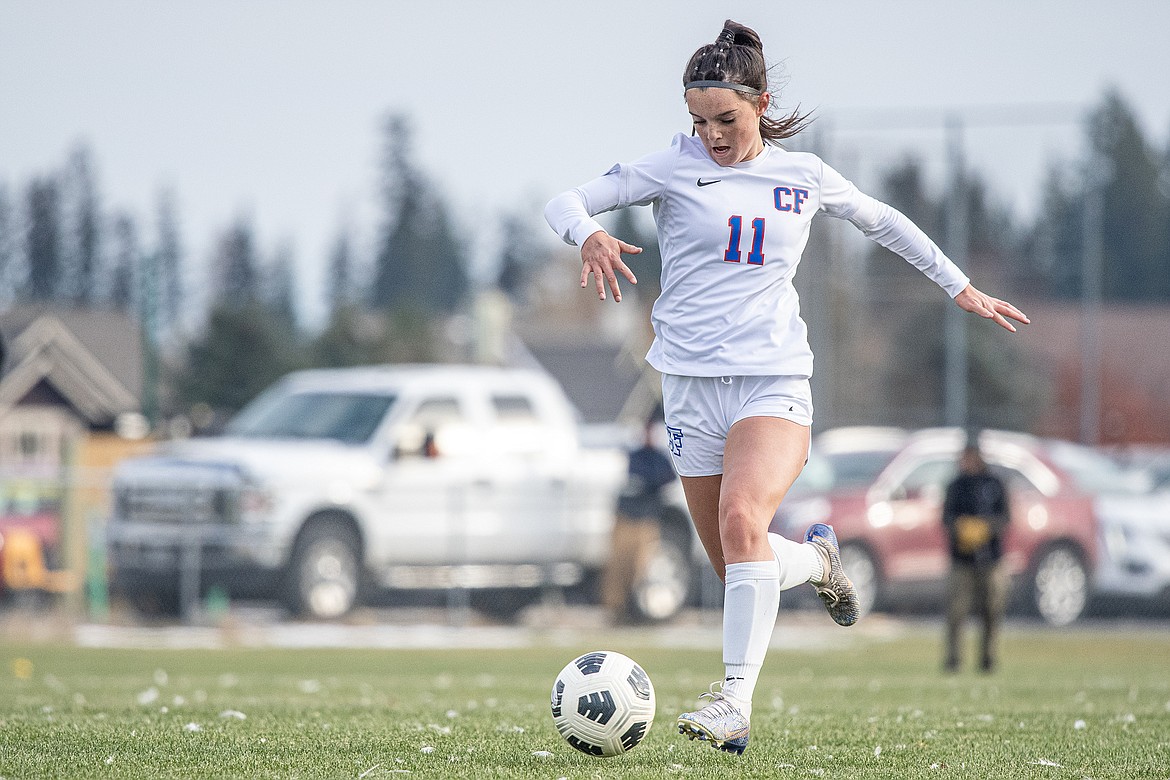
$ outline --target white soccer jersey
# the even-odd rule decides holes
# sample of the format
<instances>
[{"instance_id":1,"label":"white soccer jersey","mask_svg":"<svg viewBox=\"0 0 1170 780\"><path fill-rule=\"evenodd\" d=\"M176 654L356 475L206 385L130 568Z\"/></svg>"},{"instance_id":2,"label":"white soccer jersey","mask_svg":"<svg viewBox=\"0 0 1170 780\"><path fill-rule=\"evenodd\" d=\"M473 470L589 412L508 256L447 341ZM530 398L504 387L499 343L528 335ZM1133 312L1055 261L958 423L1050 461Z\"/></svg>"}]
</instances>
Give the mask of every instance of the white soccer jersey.
<instances>
[{"instance_id":1,"label":"white soccer jersey","mask_svg":"<svg viewBox=\"0 0 1170 780\"><path fill-rule=\"evenodd\" d=\"M556 197L546 207L546 219L563 240L578 245L601 227L592 216L618 208L652 203L663 264L660 295L651 314L655 338L646 359L661 373L689 376L779 375L810 377L814 363L792 280L809 235L811 219L819 212L851 221L868 236L910 261L954 298L970 280L904 214L864 194L814 154L791 152L767 145L756 158L726 168L711 160L699 138L678 134L670 148L612 168L606 175Z\"/></svg>"}]
</instances>

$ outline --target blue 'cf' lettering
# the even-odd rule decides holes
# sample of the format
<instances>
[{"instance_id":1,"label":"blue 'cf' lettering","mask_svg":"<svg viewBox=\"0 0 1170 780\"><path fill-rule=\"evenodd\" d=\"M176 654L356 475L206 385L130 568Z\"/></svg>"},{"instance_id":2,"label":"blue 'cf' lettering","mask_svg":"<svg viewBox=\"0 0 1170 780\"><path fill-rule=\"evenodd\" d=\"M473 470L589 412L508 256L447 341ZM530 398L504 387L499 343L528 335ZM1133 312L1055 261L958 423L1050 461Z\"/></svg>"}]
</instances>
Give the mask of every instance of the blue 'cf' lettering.
<instances>
[{"instance_id":1,"label":"blue 'cf' lettering","mask_svg":"<svg viewBox=\"0 0 1170 780\"><path fill-rule=\"evenodd\" d=\"M774 194L774 199L775 207L778 211L785 212L791 212L795 214L800 214L802 205L809 196L809 190L800 188L792 188L784 186L775 187Z\"/></svg>"}]
</instances>

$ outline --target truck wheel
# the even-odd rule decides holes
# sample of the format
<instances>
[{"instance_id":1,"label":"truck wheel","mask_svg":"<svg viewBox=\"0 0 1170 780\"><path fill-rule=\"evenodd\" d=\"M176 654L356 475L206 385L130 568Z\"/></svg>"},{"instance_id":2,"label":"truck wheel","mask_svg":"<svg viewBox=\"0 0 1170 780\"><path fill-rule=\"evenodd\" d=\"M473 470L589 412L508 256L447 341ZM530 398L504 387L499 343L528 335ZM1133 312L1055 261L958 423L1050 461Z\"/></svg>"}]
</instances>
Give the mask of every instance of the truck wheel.
<instances>
[{"instance_id":1,"label":"truck wheel","mask_svg":"<svg viewBox=\"0 0 1170 780\"><path fill-rule=\"evenodd\" d=\"M843 569L854 585L860 604L860 614L865 615L872 611L879 603L880 591L880 574L878 566L870 552L863 546L855 544L846 544L839 550Z\"/></svg>"},{"instance_id":2,"label":"truck wheel","mask_svg":"<svg viewBox=\"0 0 1170 780\"><path fill-rule=\"evenodd\" d=\"M361 579L360 545L356 533L345 523L334 520L322 520L310 524L302 532L295 545L290 564L286 597L290 610L295 614L318 619L334 619L347 614L358 601Z\"/></svg>"},{"instance_id":3,"label":"truck wheel","mask_svg":"<svg viewBox=\"0 0 1170 780\"><path fill-rule=\"evenodd\" d=\"M632 619L643 622L663 622L676 616L688 602L695 576L695 568L692 564L690 554L690 537L676 530L667 527L662 529L660 540L646 567L644 574L633 583L627 601Z\"/></svg>"},{"instance_id":4,"label":"truck wheel","mask_svg":"<svg viewBox=\"0 0 1170 780\"><path fill-rule=\"evenodd\" d=\"M1046 550L1037 561L1032 570L1031 577L1032 606L1037 614L1047 623L1054 626L1064 626L1072 623L1083 613L1088 601L1089 576L1081 555L1073 548L1067 545L1060 545Z\"/></svg>"}]
</instances>

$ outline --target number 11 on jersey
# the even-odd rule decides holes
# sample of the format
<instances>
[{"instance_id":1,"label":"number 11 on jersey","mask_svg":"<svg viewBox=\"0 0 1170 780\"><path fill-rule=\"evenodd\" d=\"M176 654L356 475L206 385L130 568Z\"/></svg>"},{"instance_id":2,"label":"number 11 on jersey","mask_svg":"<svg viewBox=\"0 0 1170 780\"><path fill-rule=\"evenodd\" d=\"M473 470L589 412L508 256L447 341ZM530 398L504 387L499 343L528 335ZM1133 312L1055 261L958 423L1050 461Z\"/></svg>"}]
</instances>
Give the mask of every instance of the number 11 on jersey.
<instances>
[{"instance_id":1,"label":"number 11 on jersey","mask_svg":"<svg viewBox=\"0 0 1170 780\"><path fill-rule=\"evenodd\" d=\"M738 215L732 215L728 221L730 232L728 246L724 256L724 261L737 263L741 262L741 252L740 248L743 218ZM752 231L752 245L747 257L747 263L761 266L765 260L762 249L765 231L765 218L754 218L751 223Z\"/></svg>"}]
</instances>

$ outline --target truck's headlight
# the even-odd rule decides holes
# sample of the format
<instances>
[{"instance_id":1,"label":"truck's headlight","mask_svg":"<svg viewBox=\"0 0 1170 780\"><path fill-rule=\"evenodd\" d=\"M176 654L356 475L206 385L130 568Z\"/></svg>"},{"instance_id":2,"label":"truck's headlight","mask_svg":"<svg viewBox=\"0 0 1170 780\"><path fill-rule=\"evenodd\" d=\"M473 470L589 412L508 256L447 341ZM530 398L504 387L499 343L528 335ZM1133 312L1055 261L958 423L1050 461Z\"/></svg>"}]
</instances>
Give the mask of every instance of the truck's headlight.
<instances>
[{"instance_id":1,"label":"truck's headlight","mask_svg":"<svg viewBox=\"0 0 1170 780\"><path fill-rule=\"evenodd\" d=\"M272 493L267 489L254 485L244 487L240 493L239 505L241 518L245 520L253 519L259 516L265 515L272 511L275 502Z\"/></svg>"}]
</instances>

